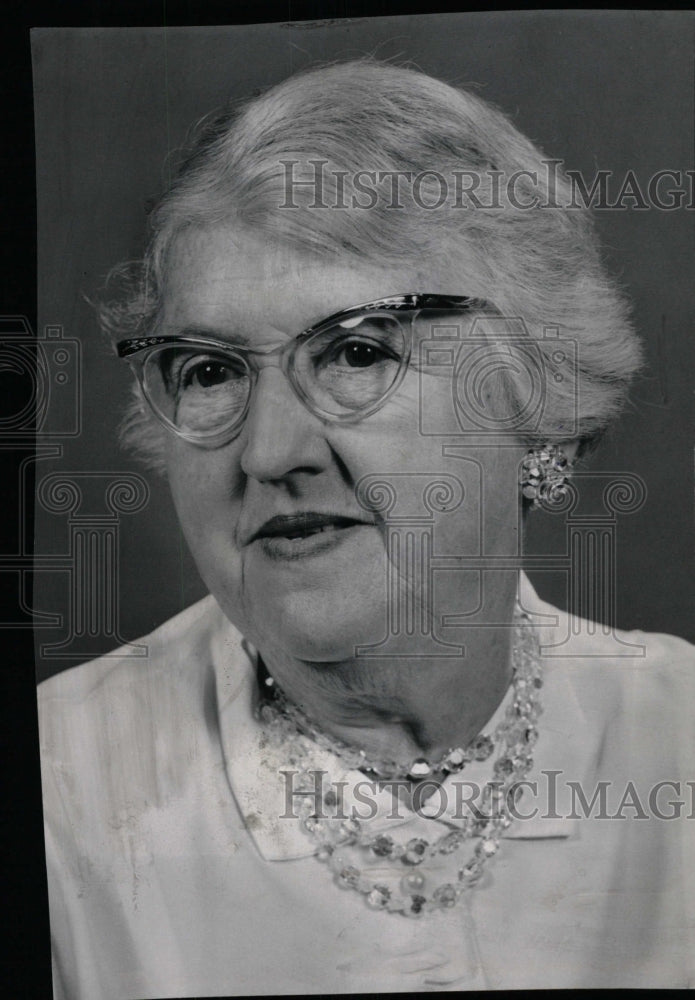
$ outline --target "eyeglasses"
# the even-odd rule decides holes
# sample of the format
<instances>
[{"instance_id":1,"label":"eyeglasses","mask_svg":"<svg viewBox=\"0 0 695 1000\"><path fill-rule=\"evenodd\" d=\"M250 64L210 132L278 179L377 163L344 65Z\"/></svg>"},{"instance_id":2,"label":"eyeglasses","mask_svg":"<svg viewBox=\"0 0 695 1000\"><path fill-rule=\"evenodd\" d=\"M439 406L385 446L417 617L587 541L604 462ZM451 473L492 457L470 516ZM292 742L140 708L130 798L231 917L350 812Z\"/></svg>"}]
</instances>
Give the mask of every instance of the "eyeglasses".
<instances>
[{"instance_id":1,"label":"eyeglasses","mask_svg":"<svg viewBox=\"0 0 695 1000\"><path fill-rule=\"evenodd\" d=\"M400 385L410 362L415 320L425 311L459 312L482 308L482 300L467 297L426 294L409 294L388 297L339 311L278 347L252 348L195 335L159 336L126 339L117 344L118 356L131 362L144 396L158 420L182 439L206 448L220 447L233 439L243 424L260 369L273 364L281 369L298 397L312 413L330 422L357 422L379 410Z\"/></svg>"}]
</instances>

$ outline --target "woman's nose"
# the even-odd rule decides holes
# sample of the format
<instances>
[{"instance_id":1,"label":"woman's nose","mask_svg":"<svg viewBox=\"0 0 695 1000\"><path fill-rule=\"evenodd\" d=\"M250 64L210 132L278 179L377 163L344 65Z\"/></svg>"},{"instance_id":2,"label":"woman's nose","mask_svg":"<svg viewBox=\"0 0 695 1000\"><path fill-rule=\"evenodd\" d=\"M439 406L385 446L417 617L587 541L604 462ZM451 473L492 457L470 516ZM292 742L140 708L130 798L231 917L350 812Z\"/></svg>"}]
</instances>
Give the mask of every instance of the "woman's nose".
<instances>
[{"instance_id":1,"label":"woman's nose","mask_svg":"<svg viewBox=\"0 0 695 1000\"><path fill-rule=\"evenodd\" d=\"M259 481L279 480L295 472L318 472L324 467L330 451L324 436L322 421L308 410L296 395L282 370L274 365L261 368L253 389L248 412L241 434L242 451L241 466L244 474Z\"/></svg>"}]
</instances>

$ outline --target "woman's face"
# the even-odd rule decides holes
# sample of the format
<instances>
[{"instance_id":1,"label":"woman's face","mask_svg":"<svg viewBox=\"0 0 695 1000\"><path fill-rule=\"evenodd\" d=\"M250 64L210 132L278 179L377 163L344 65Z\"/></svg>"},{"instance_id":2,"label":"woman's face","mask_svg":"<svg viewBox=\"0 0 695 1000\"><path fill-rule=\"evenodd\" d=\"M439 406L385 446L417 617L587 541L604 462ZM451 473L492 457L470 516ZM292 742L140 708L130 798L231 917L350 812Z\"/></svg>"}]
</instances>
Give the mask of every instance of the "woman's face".
<instances>
[{"instance_id":1,"label":"woman's face","mask_svg":"<svg viewBox=\"0 0 695 1000\"><path fill-rule=\"evenodd\" d=\"M457 478L464 493L458 509L431 520L436 554L450 556L517 553L518 505L517 470L524 446L468 448L464 439L421 433L420 406L427 406L427 427L450 425L452 379L409 369L399 389L376 413L354 424L329 423L309 411L296 395L279 367L260 369L245 423L237 437L223 447L207 451L167 433L165 443L168 476L180 521L202 577L231 621L261 649L279 648L302 660L329 662L350 657L356 645L377 643L385 636L388 603L386 533L382 517L358 504L354 487L365 475L383 475L396 489L399 508L391 513L421 520L432 516L422 501L423 488L443 474ZM265 243L228 227L185 231L173 246L165 291L161 334L169 335L192 329L231 342L240 338L252 346L278 346L335 311L390 295L420 291L468 294L474 290L428 287L415 270L324 261ZM402 563L394 568L397 588L428 618L474 609L479 604L481 573L458 565L434 575L434 588ZM309 524L320 529L306 535L294 517L318 514ZM442 446L453 446L456 454L445 454Z\"/></svg>"}]
</instances>

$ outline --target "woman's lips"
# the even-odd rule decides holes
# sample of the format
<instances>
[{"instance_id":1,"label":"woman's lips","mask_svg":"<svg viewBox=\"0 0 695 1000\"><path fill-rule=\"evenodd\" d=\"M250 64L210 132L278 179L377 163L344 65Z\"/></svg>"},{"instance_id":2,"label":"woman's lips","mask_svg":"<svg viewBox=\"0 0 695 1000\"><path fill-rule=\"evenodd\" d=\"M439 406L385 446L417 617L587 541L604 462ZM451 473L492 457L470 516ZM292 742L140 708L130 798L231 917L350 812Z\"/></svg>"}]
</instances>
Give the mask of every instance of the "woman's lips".
<instances>
[{"instance_id":1,"label":"woman's lips","mask_svg":"<svg viewBox=\"0 0 695 1000\"><path fill-rule=\"evenodd\" d=\"M251 539L251 543L257 542L267 556L277 559L295 559L323 552L341 543L354 532L350 529L366 527L365 522L351 517L310 512L293 515L277 515L264 523Z\"/></svg>"}]
</instances>

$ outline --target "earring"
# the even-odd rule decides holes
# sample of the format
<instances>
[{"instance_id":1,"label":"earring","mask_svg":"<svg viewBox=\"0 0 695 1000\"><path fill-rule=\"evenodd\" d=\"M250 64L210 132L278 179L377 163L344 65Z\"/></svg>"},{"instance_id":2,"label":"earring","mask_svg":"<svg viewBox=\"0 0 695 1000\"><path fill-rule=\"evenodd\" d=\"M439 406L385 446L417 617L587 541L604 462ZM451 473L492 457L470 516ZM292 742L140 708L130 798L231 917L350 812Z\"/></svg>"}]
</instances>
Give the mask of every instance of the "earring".
<instances>
[{"instance_id":1,"label":"earring","mask_svg":"<svg viewBox=\"0 0 695 1000\"><path fill-rule=\"evenodd\" d=\"M521 463L520 487L522 495L532 502L533 507L541 507L543 501L557 501L566 489L571 471L571 464L559 445L546 444L540 448L531 448Z\"/></svg>"}]
</instances>

